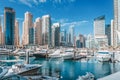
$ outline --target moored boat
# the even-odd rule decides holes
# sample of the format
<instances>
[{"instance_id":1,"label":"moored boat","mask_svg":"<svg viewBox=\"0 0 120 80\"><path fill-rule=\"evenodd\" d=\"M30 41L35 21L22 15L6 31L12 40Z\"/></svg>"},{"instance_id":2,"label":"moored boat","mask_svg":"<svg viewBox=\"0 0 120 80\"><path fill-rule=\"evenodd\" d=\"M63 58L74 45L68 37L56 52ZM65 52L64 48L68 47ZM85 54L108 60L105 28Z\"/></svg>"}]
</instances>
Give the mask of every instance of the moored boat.
<instances>
[{"instance_id":1,"label":"moored boat","mask_svg":"<svg viewBox=\"0 0 120 80\"><path fill-rule=\"evenodd\" d=\"M46 49L41 49L43 50L39 50L35 52L34 52L33 56L35 56L37 58L45 58L48 54L48 50Z\"/></svg>"},{"instance_id":2,"label":"moored boat","mask_svg":"<svg viewBox=\"0 0 120 80\"><path fill-rule=\"evenodd\" d=\"M99 50L96 54L96 59L99 61L103 61L101 62L105 61L109 61L111 58L111 53L109 51L105 50Z\"/></svg>"}]
</instances>

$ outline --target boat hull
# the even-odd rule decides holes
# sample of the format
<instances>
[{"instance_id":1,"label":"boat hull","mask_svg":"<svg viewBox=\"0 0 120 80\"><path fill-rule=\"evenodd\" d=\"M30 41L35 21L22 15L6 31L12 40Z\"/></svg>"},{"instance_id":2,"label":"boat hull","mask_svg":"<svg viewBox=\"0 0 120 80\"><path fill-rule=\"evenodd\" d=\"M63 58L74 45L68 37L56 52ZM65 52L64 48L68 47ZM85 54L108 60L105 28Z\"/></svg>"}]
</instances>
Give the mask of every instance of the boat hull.
<instances>
[{"instance_id":1,"label":"boat hull","mask_svg":"<svg viewBox=\"0 0 120 80\"><path fill-rule=\"evenodd\" d=\"M28 76L38 75L39 73L40 66L39 68L38 66L37 68L26 71L19 73L17 74L23 76L27 76L30 75Z\"/></svg>"}]
</instances>

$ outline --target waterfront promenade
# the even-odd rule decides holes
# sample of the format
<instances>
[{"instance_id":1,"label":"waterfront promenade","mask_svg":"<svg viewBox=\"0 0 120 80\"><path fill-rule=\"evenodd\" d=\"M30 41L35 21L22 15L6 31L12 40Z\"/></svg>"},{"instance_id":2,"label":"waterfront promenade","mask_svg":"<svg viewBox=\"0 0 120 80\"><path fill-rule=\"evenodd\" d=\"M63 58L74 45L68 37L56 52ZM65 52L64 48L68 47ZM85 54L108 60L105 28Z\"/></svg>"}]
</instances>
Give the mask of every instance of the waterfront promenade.
<instances>
[{"instance_id":1,"label":"waterfront promenade","mask_svg":"<svg viewBox=\"0 0 120 80\"><path fill-rule=\"evenodd\" d=\"M120 71L118 72L117 72L113 74L107 76L99 79L97 80L120 80L119 75L120 77Z\"/></svg>"}]
</instances>

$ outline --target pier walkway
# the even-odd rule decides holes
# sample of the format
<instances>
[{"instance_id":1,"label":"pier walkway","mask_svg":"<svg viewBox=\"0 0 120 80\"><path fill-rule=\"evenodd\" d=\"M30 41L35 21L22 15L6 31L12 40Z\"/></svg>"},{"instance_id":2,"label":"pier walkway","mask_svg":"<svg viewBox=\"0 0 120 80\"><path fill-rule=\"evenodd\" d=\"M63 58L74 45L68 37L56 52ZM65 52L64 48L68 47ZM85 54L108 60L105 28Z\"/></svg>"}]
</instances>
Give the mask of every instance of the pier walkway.
<instances>
[{"instance_id":1,"label":"pier walkway","mask_svg":"<svg viewBox=\"0 0 120 80\"><path fill-rule=\"evenodd\" d=\"M120 71L115 73L114 73L105 77L97 79L98 80L120 80Z\"/></svg>"}]
</instances>

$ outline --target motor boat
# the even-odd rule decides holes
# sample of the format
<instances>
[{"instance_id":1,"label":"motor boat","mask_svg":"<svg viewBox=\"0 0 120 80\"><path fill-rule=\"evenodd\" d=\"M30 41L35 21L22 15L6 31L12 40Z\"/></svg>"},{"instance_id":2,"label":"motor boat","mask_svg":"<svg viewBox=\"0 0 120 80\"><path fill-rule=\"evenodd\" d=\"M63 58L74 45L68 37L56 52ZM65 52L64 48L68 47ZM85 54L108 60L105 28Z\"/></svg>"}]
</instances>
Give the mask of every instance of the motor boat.
<instances>
[{"instance_id":1,"label":"motor boat","mask_svg":"<svg viewBox=\"0 0 120 80\"><path fill-rule=\"evenodd\" d=\"M99 50L96 54L96 59L99 61L109 61L111 58L111 53L109 51L105 50Z\"/></svg>"},{"instance_id":2,"label":"motor boat","mask_svg":"<svg viewBox=\"0 0 120 80\"><path fill-rule=\"evenodd\" d=\"M21 49L16 49L11 52L14 54L15 54Z\"/></svg>"},{"instance_id":3,"label":"motor boat","mask_svg":"<svg viewBox=\"0 0 120 80\"><path fill-rule=\"evenodd\" d=\"M24 50L18 50L16 54L16 55L21 56L25 56L26 55L26 51Z\"/></svg>"},{"instance_id":4,"label":"motor boat","mask_svg":"<svg viewBox=\"0 0 120 80\"><path fill-rule=\"evenodd\" d=\"M45 58L48 53L48 50L46 49L41 49L43 50L39 50L35 52L34 52L33 56L35 56L37 58Z\"/></svg>"},{"instance_id":5,"label":"motor boat","mask_svg":"<svg viewBox=\"0 0 120 80\"><path fill-rule=\"evenodd\" d=\"M60 55L61 51L62 50L58 49L53 53L48 55L49 58L61 58L61 53Z\"/></svg>"},{"instance_id":6,"label":"motor boat","mask_svg":"<svg viewBox=\"0 0 120 80\"><path fill-rule=\"evenodd\" d=\"M86 49L81 49L80 51L80 55L86 57L88 53Z\"/></svg>"},{"instance_id":7,"label":"motor boat","mask_svg":"<svg viewBox=\"0 0 120 80\"><path fill-rule=\"evenodd\" d=\"M12 51L10 49L2 48L0 48L0 53L10 53Z\"/></svg>"},{"instance_id":8,"label":"motor boat","mask_svg":"<svg viewBox=\"0 0 120 80\"><path fill-rule=\"evenodd\" d=\"M5 76L18 75L26 76L27 75L33 75L38 74L36 73L40 70L38 69L43 65L35 64L14 64L16 65L12 65L12 67L10 67L8 71L5 75Z\"/></svg>"},{"instance_id":9,"label":"motor boat","mask_svg":"<svg viewBox=\"0 0 120 80\"><path fill-rule=\"evenodd\" d=\"M74 49L67 49L67 51L66 49L64 53L60 54L61 56L64 60L69 59L73 59L74 55Z\"/></svg>"},{"instance_id":10,"label":"motor boat","mask_svg":"<svg viewBox=\"0 0 120 80\"><path fill-rule=\"evenodd\" d=\"M94 80L94 75L92 73L88 72L86 72L86 75L80 76L79 76L77 80Z\"/></svg>"},{"instance_id":11,"label":"motor boat","mask_svg":"<svg viewBox=\"0 0 120 80\"><path fill-rule=\"evenodd\" d=\"M25 62L27 63L23 64L15 64L10 67L8 71L5 75L5 76L18 75L26 76L29 75L34 75L38 74L38 72L40 68L41 66L42 68L42 65L36 64L29 64L29 52L30 51L26 52L26 61Z\"/></svg>"},{"instance_id":12,"label":"motor boat","mask_svg":"<svg viewBox=\"0 0 120 80\"><path fill-rule=\"evenodd\" d=\"M0 79L8 72L8 68L6 67L0 67Z\"/></svg>"}]
</instances>

